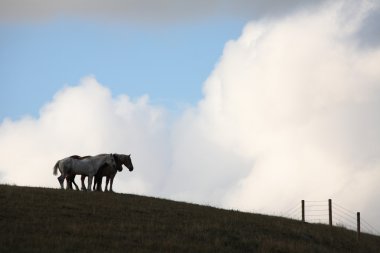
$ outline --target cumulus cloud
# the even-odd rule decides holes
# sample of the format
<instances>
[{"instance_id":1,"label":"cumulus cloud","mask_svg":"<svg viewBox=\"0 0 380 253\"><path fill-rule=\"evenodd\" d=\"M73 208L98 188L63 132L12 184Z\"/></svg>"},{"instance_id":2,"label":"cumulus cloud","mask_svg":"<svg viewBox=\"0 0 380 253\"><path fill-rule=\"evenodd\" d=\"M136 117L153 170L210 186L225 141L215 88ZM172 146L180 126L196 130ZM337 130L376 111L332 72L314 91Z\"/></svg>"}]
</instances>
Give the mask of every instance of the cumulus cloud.
<instances>
[{"instance_id":1,"label":"cumulus cloud","mask_svg":"<svg viewBox=\"0 0 380 253\"><path fill-rule=\"evenodd\" d=\"M342 1L322 5L318 8L303 10L279 19L265 19L248 23L239 39L227 42L220 60L204 85L204 98L195 106L186 110L176 120L168 120L164 109L152 106L146 96L134 100L124 95L113 98L108 89L93 78L86 78L77 86L64 88L42 109L39 118L24 118L18 121L4 120L0 126L0 175L3 182L31 185L59 187L52 174L52 167L57 159L73 154L85 155L107 152L131 153L137 171L118 174L115 184L115 191L140 193L252 211L279 213L291 204L304 199L335 199L351 209L361 211L365 217L380 228L380 221L376 217L380 210L380 204L376 199L380 193L376 182L380 175L380 115L377 111L380 107L380 48L375 46L363 48L359 37L360 31L368 18L377 10L376 4L369 1L356 2Z\"/></svg>"},{"instance_id":2,"label":"cumulus cloud","mask_svg":"<svg viewBox=\"0 0 380 253\"><path fill-rule=\"evenodd\" d=\"M131 177L127 169L119 174L115 182L115 190L136 192L148 194L163 176L163 172L157 169L167 167L168 148L166 144L167 136L167 127L165 111L163 109L151 106L147 95L134 100L125 95L113 98L109 90L100 84L93 77L83 78L79 86L68 86L58 92L52 100L42 108L38 118L24 118L18 121L5 119L0 126L0 151L2 155L0 161L1 181L23 185L27 185L57 187L57 182L52 174L52 168L57 160L73 154L84 155L92 155L100 153L112 153L132 154L132 160L139 173Z\"/></svg>"},{"instance_id":3,"label":"cumulus cloud","mask_svg":"<svg viewBox=\"0 0 380 253\"><path fill-rule=\"evenodd\" d=\"M264 212L274 212L285 209L290 203L296 203L302 199L338 199L354 210L359 208L374 220L379 207L376 200L380 192L376 187L375 179L380 177L380 117L378 111L380 107L380 73L378 69L380 61L380 49L364 50L359 45L358 38L354 36L368 15L372 14L373 6L365 2L354 7L345 1L333 4L325 5L314 11L303 11L279 20L268 20L248 23L239 39L227 43L220 61L204 85L204 99L184 115L175 128L177 142L173 142L174 158L174 167L182 173L184 184L179 183L172 192L186 199L192 197L202 202L210 201L209 196L218 196L211 201L222 206ZM191 182L197 182L192 188Z\"/></svg>"}]
</instances>

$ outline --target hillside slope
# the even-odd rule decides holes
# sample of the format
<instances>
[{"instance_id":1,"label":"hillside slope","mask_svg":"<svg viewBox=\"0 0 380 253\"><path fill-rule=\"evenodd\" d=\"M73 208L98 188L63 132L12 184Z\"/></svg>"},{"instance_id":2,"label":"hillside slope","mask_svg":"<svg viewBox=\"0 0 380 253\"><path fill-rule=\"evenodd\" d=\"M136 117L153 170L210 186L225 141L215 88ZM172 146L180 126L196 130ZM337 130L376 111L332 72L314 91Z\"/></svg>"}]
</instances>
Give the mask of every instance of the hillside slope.
<instances>
[{"instance_id":1,"label":"hillside slope","mask_svg":"<svg viewBox=\"0 0 380 253\"><path fill-rule=\"evenodd\" d=\"M339 228L332 229L325 225L312 225L282 218L224 210L203 206L133 195L92 192L91 193L53 189L10 186L0 185L0 252L138 252L298 252L380 252L380 237L363 235L360 243L356 242L356 236L354 232Z\"/></svg>"}]
</instances>

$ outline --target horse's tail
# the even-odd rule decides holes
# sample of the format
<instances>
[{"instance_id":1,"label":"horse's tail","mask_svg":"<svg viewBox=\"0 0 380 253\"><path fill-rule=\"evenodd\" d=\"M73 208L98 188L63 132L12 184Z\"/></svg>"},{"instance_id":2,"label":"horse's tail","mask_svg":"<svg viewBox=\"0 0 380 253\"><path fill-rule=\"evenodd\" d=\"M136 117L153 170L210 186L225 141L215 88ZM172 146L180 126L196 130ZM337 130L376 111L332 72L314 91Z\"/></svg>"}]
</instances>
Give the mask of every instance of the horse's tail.
<instances>
[{"instance_id":1,"label":"horse's tail","mask_svg":"<svg viewBox=\"0 0 380 253\"><path fill-rule=\"evenodd\" d=\"M57 175L57 171L59 166L60 159L59 161L57 161L53 169L53 175Z\"/></svg>"}]
</instances>

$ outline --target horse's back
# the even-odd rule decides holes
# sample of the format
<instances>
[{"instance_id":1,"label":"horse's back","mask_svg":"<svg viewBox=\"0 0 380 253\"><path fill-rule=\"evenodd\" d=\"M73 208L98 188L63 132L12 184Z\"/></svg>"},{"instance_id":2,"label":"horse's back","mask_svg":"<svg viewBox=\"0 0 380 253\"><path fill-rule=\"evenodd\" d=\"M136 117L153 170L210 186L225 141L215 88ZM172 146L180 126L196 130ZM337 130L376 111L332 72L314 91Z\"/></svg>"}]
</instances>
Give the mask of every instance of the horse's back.
<instances>
[{"instance_id":1,"label":"horse's back","mask_svg":"<svg viewBox=\"0 0 380 253\"><path fill-rule=\"evenodd\" d=\"M89 156L85 157L81 157L81 159L71 158L72 160L74 172L78 174L87 175L95 175L100 167L101 162L104 160L104 157L92 156Z\"/></svg>"},{"instance_id":2,"label":"horse's back","mask_svg":"<svg viewBox=\"0 0 380 253\"><path fill-rule=\"evenodd\" d=\"M87 156L89 155L85 156L73 155L68 158L71 158L79 160L83 160L91 157L93 156Z\"/></svg>"},{"instance_id":3,"label":"horse's back","mask_svg":"<svg viewBox=\"0 0 380 253\"><path fill-rule=\"evenodd\" d=\"M91 156L83 156L74 155L60 160L59 164L59 168L61 172L78 174L85 175L95 175L100 167L104 164L107 158L107 156L102 154L103 155Z\"/></svg>"},{"instance_id":4,"label":"horse's back","mask_svg":"<svg viewBox=\"0 0 380 253\"><path fill-rule=\"evenodd\" d=\"M86 158L84 159L80 159L72 158L72 165L73 169L77 174L81 174L85 173L89 170L92 165L90 159Z\"/></svg>"}]
</instances>

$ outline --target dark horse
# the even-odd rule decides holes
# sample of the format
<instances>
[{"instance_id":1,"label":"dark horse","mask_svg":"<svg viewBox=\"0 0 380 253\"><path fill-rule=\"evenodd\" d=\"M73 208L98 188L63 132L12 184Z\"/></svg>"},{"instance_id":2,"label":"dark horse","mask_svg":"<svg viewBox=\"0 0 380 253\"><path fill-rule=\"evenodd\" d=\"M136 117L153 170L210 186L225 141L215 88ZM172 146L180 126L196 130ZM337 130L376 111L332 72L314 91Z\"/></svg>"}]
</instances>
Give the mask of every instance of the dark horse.
<instances>
[{"instance_id":1,"label":"dark horse","mask_svg":"<svg viewBox=\"0 0 380 253\"><path fill-rule=\"evenodd\" d=\"M106 182L105 191L109 191L113 192L112 185L113 187L113 181L117 171L122 171L122 165L124 165L130 170L128 171L133 171L133 165L131 159L131 155L115 154L113 154L115 160L116 166L117 167L113 167L106 164L99 168L98 172L95 175L95 180L93 189L95 190L102 191L101 185L102 183L102 179L105 175L106 179ZM77 190L79 190L78 186L77 185L74 180L75 179L75 175L73 174L68 178L68 182L69 188L73 189L72 188L72 183L74 184ZM86 191L86 188L84 184L84 180L86 176L87 175L82 175L81 178L82 185L81 189ZM73 158L82 159L84 158L77 156L72 156ZM110 182L110 186L108 190L108 185Z\"/></svg>"}]
</instances>

